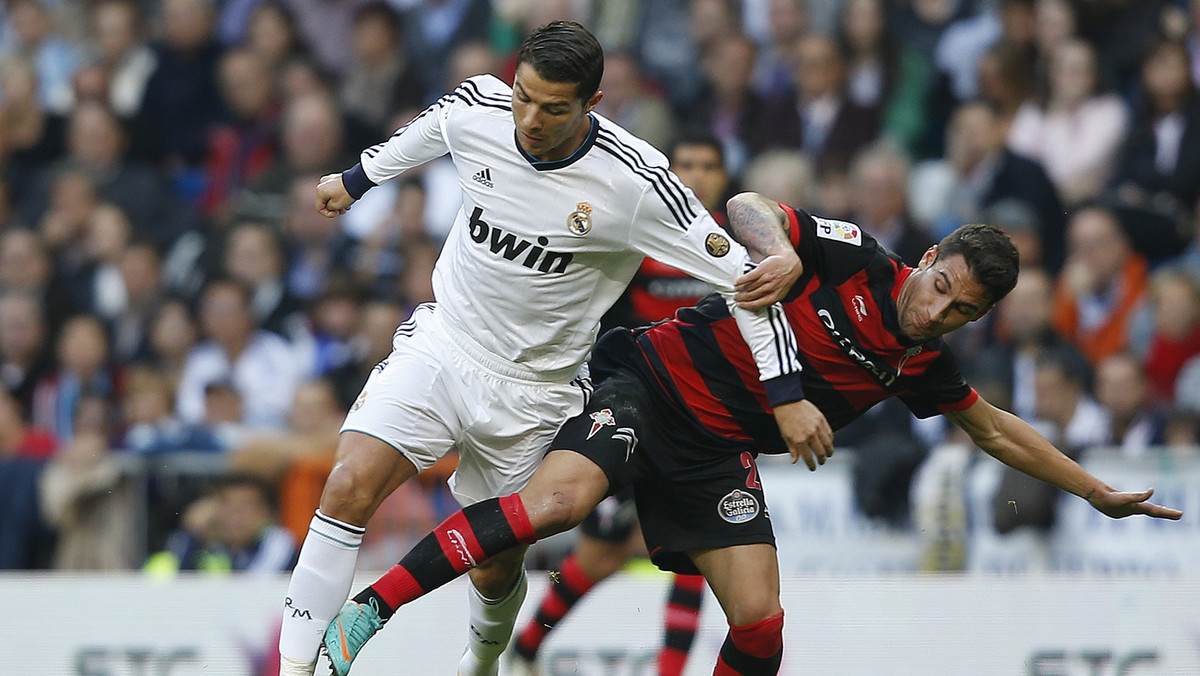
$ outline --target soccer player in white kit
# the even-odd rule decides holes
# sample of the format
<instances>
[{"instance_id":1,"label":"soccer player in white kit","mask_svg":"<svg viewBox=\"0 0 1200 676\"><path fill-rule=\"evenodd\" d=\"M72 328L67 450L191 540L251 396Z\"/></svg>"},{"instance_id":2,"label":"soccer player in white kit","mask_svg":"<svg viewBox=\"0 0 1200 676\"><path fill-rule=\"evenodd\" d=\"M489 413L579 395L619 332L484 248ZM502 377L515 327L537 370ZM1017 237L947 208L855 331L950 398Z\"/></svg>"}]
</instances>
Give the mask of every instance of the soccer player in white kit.
<instances>
[{"instance_id":1,"label":"soccer player in white kit","mask_svg":"<svg viewBox=\"0 0 1200 676\"><path fill-rule=\"evenodd\" d=\"M785 400L800 383L795 338L776 304L800 273L794 250L778 232L740 233L744 238L762 237L757 268L744 248L728 238L693 194L669 171L663 154L592 110L601 97L602 51L594 37L576 22L553 22L534 31L521 47L513 88L489 75L470 78L380 144L364 150L356 167L323 178L317 189L317 210L330 217L343 213L370 187L449 152L458 171L464 202L432 274L436 303L421 305L396 332L391 355L374 369L343 424L336 459L289 584L279 645L282 674L312 674L324 630L347 598L365 525L385 496L455 447L461 456L450 487L463 506L520 490L530 478L561 423L580 412L590 391L586 362L602 315L620 295L647 255L710 283L724 296L752 352L771 399ZM460 676L495 675L525 593L524 546L517 546L471 571L470 631L459 669Z\"/></svg>"}]
</instances>

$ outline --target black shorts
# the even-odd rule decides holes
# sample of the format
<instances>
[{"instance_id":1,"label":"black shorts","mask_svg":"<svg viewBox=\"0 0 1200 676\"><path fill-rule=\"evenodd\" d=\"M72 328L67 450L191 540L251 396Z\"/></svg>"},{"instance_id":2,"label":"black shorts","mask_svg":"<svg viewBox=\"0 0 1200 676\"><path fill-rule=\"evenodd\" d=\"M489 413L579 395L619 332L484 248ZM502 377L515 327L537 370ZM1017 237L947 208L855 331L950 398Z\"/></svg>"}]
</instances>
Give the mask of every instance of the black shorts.
<instances>
[{"instance_id":1,"label":"black shorts","mask_svg":"<svg viewBox=\"0 0 1200 676\"><path fill-rule=\"evenodd\" d=\"M753 452L725 439L716 438L654 391L634 372L618 371L602 380L582 413L565 423L550 448L574 450L596 463L609 478L611 495L631 485L645 541L652 560L660 569L688 574L699 574L687 552L693 550L762 543L775 544Z\"/></svg>"},{"instance_id":2,"label":"black shorts","mask_svg":"<svg viewBox=\"0 0 1200 676\"><path fill-rule=\"evenodd\" d=\"M607 496L584 520L580 525L581 532L592 538L609 543L620 543L628 540L636 528L638 520L632 487L626 487L615 494Z\"/></svg>"}]
</instances>

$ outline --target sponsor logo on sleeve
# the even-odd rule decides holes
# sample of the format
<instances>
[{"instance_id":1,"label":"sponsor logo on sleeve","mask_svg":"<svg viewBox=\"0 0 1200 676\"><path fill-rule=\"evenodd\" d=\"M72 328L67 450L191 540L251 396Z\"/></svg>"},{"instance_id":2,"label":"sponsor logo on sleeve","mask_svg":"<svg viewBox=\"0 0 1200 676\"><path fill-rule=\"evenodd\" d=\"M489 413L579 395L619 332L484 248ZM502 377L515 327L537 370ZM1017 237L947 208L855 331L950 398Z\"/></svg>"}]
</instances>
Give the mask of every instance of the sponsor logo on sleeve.
<instances>
[{"instance_id":1,"label":"sponsor logo on sleeve","mask_svg":"<svg viewBox=\"0 0 1200 676\"><path fill-rule=\"evenodd\" d=\"M718 233L710 233L705 240L705 247L709 255L719 258L725 256L730 250L730 243L726 237Z\"/></svg>"},{"instance_id":2,"label":"sponsor logo on sleeve","mask_svg":"<svg viewBox=\"0 0 1200 676\"><path fill-rule=\"evenodd\" d=\"M814 217L817 226L816 230L817 236L825 239L858 245L862 245L862 233L859 227L851 223Z\"/></svg>"}]
</instances>

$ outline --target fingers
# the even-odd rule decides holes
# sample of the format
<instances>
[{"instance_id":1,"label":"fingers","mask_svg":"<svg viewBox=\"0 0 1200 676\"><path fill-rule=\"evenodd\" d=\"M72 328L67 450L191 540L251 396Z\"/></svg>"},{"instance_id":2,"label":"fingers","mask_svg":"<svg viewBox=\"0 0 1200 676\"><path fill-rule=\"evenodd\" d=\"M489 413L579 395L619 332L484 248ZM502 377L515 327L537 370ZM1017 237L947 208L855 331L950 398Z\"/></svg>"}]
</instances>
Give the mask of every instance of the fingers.
<instances>
[{"instance_id":1,"label":"fingers","mask_svg":"<svg viewBox=\"0 0 1200 676\"><path fill-rule=\"evenodd\" d=\"M795 444L789 446L789 451L794 465L801 457L810 471L815 471L817 466L810 449L807 444Z\"/></svg>"},{"instance_id":2,"label":"fingers","mask_svg":"<svg viewBox=\"0 0 1200 676\"><path fill-rule=\"evenodd\" d=\"M1159 518L1171 520L1179 520L1182 516L1182 512L1179 510L1168 508L1152 503L1140 503L1143 510L1141 513L1154 518Z\"/></svg>"}]
</instances>

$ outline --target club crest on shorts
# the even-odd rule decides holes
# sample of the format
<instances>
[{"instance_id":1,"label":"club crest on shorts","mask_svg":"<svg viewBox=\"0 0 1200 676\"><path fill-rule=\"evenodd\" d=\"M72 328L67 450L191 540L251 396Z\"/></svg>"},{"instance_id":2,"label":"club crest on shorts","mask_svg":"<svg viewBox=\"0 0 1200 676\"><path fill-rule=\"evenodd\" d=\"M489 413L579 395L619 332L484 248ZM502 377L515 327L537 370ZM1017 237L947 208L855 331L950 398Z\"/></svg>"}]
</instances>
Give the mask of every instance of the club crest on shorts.
<instances>
[{"instance_id":1,"label":"club crest on shorts","mask_svg":"<svg viewBox=\"0 0 1200 676\"><path fill-rule=\"evenodd\" d=\"M358 397L352 406L352 411L356 411L360 409L363 405L367 396L367 390L364 388L360 393Z\"/></svg>"},{"instance_id":2,"label":"club crest on shorts","mask_svg":"<svg viewBox=\"0 0 1200 676\"><path fill-rule=\"evenodd\" d=\"M615 417L610 409L605 408L590 414L590 417L593 421L586 439L590 439L604 426L615 426Z\"/></svg>"},{"instance_id":3,"label":"club crest on shorts","mask_svg":"<svg viewBox=\"0 0 1200 676\"><path fill-rule=\"evenodd\" d=\"M758 515L760 508L757 498L752 494L739 489L735 489L720 499L717 506L720 517L727 522L737 524L751 521Z\"/></svg>"},{"instance_id":4,"label":"club crest on shorts","mask_svg":"<svg viewBox=\"0 0 1200 676\"><path fill-rule=\"evenodd\" d=\"M716 233L710 233L705 240L705 247L707 252L714 257L723 257L730 251L730 244L727 238L720 234Z\"/></svg>"},{"instance_id":5,"label":"club crest on shorts","mask_svg":"<svg viewBox=\"0 0 1200 676\"><path fill-rule=\"evenodd\" d=\"M576 204L576 210L569 215L568 220L568 228L572 234L579 236L586 235L591 229L593 208L588 202L581 202Z\"/></svg>"}]
</instances>

